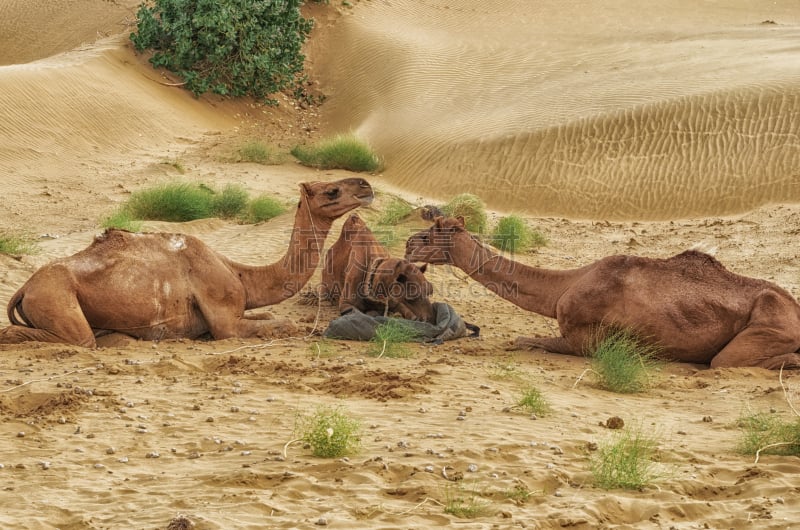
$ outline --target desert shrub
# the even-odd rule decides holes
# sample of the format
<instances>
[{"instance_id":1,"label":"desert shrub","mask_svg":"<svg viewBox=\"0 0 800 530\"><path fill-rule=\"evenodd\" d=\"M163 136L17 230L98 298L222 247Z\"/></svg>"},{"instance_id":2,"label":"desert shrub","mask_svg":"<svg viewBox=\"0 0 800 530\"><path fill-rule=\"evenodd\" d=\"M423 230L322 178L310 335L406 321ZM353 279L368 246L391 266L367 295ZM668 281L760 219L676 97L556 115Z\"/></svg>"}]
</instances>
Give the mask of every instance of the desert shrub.
<instances>
[{"instance_id":1,"label":"desert shrub","mask_svg":"<svg viewBox=\"0 0 800 530\"><path fill-rule=\"evenodd\" d=\"M101 221L101 228L116 228L138 233L142 228L142 223L134 218L128 210L123 208L115 211Z\"/></svg>"},{"instance_id":2,"label":"desert shrub","mask_svg":"<svg viewBox=\"0 0 800 530\"><path fill-rule=\"evenodd\" d=\"M546 415L550 410L550 404L541 392L534 385L529 385L523 389L521 394L517 401L516 406L527 412L541 416Z\"/></svg>"},{"instance_id":3,"label":"desert shrub","mask_svg":"<svg viewBox=\"0 0 800 530\"><path fill-rule=\"evenodd\" d=\"M633 393L640 392L650 387L654 381L657 373L664 363L657 359L658 348L645 342L629 331L621 330L610 330L603 338L598 341L591 352L591 367L599 386L611 391L621 393Z\"/></svg>"},{"instance_id":4,"label":"desert shrub","mask_svg":"<svg viewBox=\"0 0 800 530\"><path fill-rule=\"evenodd\" d=\"M465 221L465 227L468 231L482 234L486 231L487 225L487 216L484 202L478 197L472 194L464 193L455 196L447 203L442 207L442 211L449 216L454 217L462 216Z\"/></svg>"},{"instance_id":5,"label":"desert shrub","mask_svg":"<svg viewBox=\"0 0 800 530\"><path fill-rule=\"evenodd\" d=\"M242 145L238 151L238 161L256 163L266 165L280 164L284 162L286 157L285 153L277 151L264 143L256 141L249 141Z\"/></svg>"},{"instance_id":6,"label":"desert shrub","mask_svg":"<svg viewBox=\"0 0 800 530\"><path fill-rule=\"evenodd\" d=\"M314 456L325 458L333 458L356 453L360 447L361 424L357 419L349 417L347 413L338 407L320 406L312 415L299 418L296 429L298 434L298 438L309 446Z\"/></svg>"},{"instance_id":7,"label":"desert shrub","mask_svg":"<svg viewBox=\"0 0 800 530\"><path fill-rule=\"evenodd\" d=\"M267 195L260 195L249 202L245 211L243 218L244 222L255 223L266 221L284 213L288 209L283 203L276 199Z\"/></svg>"},{"instance_id":8,"label":"desert shrub","mask_svg":"<svg viewBox=\"0 0 800 530\"><path fill-rule=\"evenodd\" d=\"M249 200L249 193L240 185L229 184L219 193L212 192L211 210L214 216L226 219L231 219L239 216L245 211L248 206Z\"/></svg>"},{"instance_id":9,"label":"desert shrub","mask_svg":"<svg viewBox=\"0 0 800 530\"><path fill-rule=\"evenodd\" d=\"M135 219L156 220L174 222L181 222L211 217L213 212L213 193L209 188L188 183L171 183L133 192L123 208Z\"/></svg>"},{"instance_id":10,"label":"desert shrub","mask_svg":"<svg viewBox=\"0 0 800 530\"><path fill-rule=\"evenodd\" d=\"M467 487L460 483L446 485L444 491L444 512L459 518L476 518L487 514L491 505L488 500L483 499L475 484L470 487Z\"/></svg>"},{"instance_id":11,"label":"desert shrub","mask_svg":"<svg viewBox=\"0 0 800 530\"><path fill-rule=\"evenodd\" d=\"M413 206L403 199L396 197L386 205L377 221L378 225L390 226L394 226L409 216L414 210Z\"/></svg>"},{"instance_id":12,"label":"desert shrub","mask_svg":"<svg viewBox=\"0 0 800 530\"><path fill-rule=\"evenodd\" d=\"M366 353L371 356L395 358L406 358L413 355L413 351L408 347L406 343L418 341L419 336L416 330L401 319L394 318L390 318L375 329L375 334Z\"/></svg>"},{"instance_id":13,"label":"desert shrub","mask_svg":"<svg viewBox=\"0 0 800 530\"><path fill-rule=\"evenodd\" d=\"M356 172L371 172L380 169L381 163L379 158L367 144L352 134L341 134L309 146L295 146L290 152L304 165L323 169L343 169Z\"/></svg>"},{"instance_id":14,"label":"desert shrub","mask_svg":"<svg viewBox=\"0 0 800 530\"><path fill-rule=\"evenodd\" d=\"M512 252L523 252L533 247L544 246L546 243L546 237L540 232L531 228L522 218L516 215L510 215L501 218L498 223L492 231L490 237L490 243L494 246L503 251Z\"/></svg>"},{"instance_id":15,"label":"desert shrub","mask_svg":"<svg viewBox=\"0 0 800 530\"><path fill-rule=\"evenodd\" d=\"M17 256L25 254L31 254L36 251L36 247L32 240L26 236L9 234L0 234L0 253L12 256Z\"/></svg>"},{"instance_id":16,"label":"desert shrub","mask_svg":"<svg viewBox=\"0 0 800 530\"><path fill-rule=\"evenodd\" d=\"M741 436L738 447L739 452L743 454L757 454L800 455L800 419L796 418L792 421L783 420L778 415L769 413L756 413L743 416L738 420L737 424L741 431Z\"/></svg>"},{"instance_id":17,"label":"desert shrub","mask_svg":"<svg viewBox=\"0 0 800 530\"><path fill-rule=\"evenodd\" d=\"M632 429L628 428L618 432L605 442L599 445L597 450L592 456L590 463L591 472L596 486L605 489L621 488L626 489L639 489L651 483L660 476L654 459L658 445L656 439L643 433L639 427Z\"/></svg>"},{"instance_id":18,"label":"desert shrub","mask_svg":"<svg viewBox=\"0 0 800 530\"><path fill-rule=\"evenodd\" d=\"M221 95L240 96L249 95L270 101L267 96L293 86L302 72L304 57L300 51L314 23L302 17L300 11L302 0L284 0L272 2L254 2L250 0L156 0L151 3L142 3L137 13L137 29L129 36L137 51L155 50L150 62L156 68L163 67L179 75L183 80L187 89L197 95L210 91Z\"/></svg>"}]
</instances>

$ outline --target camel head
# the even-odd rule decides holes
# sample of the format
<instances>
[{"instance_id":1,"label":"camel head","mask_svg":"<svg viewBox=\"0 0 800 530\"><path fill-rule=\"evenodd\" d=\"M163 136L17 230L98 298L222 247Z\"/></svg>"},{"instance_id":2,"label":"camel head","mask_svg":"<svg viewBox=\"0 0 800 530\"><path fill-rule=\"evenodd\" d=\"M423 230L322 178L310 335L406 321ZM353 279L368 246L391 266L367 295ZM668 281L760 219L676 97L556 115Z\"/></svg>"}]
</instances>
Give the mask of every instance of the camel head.
<instances>
[{"instance_id":1,"label":"camel head","mask_svg":"<svg viewBox=\"0 0 800 530\"><path fill-rule=\"evenodd\" d=\"M300 184L301 194L299 207L303 207L304 202L308 207L310 212L315 216L331 220L337 219L348 212L358 207L370 204L375 197L371 185L363 178L348 178L332 182L320 182L304 183Z\"/></svg>"},{"instance_id":2,"label":"camel head","mask_svg":"<svg viewBox=\"0 0 800 530\"><path fill-rule=\"evenodd\" d=\"M407 260L396 258L385 258L376 263L375 269L368 276L365 295L373 301L388 305L390 309L395 310L404 307L412 312L415 319L429 321L434 317L434 310L429 298L433 293L433 286L424 276L427 265L419 267Z\"/></svg>"},{"instance_id":3,"label":"camel head","mask_svg":"<svg viewBox=\"0 0 800 530\"><path fill-rule=\"evenodd\" d=\"M468 233L465 228L464 219L460 217L436 217L430 228L419 232L409 237L406 243L405 259L415 262L421 262L433 264L452 264L455 247L454 237L460 233Z\"/></svg>"}]
</instances>

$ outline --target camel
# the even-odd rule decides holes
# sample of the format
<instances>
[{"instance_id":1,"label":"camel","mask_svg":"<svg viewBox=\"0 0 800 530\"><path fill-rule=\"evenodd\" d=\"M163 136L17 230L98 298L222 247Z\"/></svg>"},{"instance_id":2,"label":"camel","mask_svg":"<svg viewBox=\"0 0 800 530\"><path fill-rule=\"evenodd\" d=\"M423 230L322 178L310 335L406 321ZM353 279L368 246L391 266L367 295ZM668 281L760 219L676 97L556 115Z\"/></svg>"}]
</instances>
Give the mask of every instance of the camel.
<instances>
[{"instance_id":1,"label":"camel","mask_svg":"<svg viewBox=\"0 0 800 530\"><path fill-rule=\"evenodd\" d=\"M379 243L372 232L357 214L352 214L343 225L340 236L327 252L323 269L320 290L320 296L338 304L341 315L356 309L365 313L398 313L405 319L433 322L435 318L435 311L429 297L434 289L424 276L425 266L419 267L407 260L392 257L386 248Z\"/></svg>"},{"instance_id":2,"label":"camel","mask_svg":"<svg viewBox=\"0 0 800 530\"><path fill-rule=\"evenodd\" d=\"M296 330L291 321L273 319L268 315L245 315L245 310L276 304L298 293L311 277L320 261L324 241L334 220L355 208L371 202L373 194L370 184L362 178L350 178L332 182L303 183L288 250L283 258L270 265L254 266L237 263L214 251L195 236L169 233L133 233L116 229L107 230L82 251L43 266L11 297L7 308L10 325L0 331L0 344L33 341L64 343L95 348L97 336L117 332L147 340L183 338L193 339L208 334L214 339L284 337Z\"/></svg>"},{"instance_id":3,"label":"camel","mask_svg":"<svg viewBox=\"0 0 800 530\"><path fill-rule=\"evenodd\" d=\"M550 352L585 356L587 347L597 338L598 330L614 327L629 330L655 345L663 359L709 365L713 367L759 367L774 369L800 367L800 304L784 289L768 281L742 276L729 271L712 256L695 250L690 250L666 259L621 255L609 256L577 269L551 270L525 265L491 251L465 229L463 219L437 217L431 227L409 237L406 246L406 258L416 262L454 265L493 292L524 309L557 320L562 336L545 338L519 337L513 345L517 348L540 348Z\"/></svg>"}]
</instances>

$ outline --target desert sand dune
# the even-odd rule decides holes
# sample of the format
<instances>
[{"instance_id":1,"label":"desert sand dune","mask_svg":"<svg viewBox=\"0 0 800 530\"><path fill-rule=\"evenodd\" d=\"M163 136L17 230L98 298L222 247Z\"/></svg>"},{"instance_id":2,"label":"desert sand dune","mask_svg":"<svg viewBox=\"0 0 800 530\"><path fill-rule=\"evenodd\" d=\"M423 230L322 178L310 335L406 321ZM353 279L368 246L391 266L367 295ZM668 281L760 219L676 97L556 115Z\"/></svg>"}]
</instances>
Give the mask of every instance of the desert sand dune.
<instances>
[{"instance_id":1,"label":"desert sand dune","mask_svg":"<svg viewBox=\"0 0 800 530\"><path fill-rule=\"evenodd\" d=\"M658 219L739 212L762 204L800 198L796 168L800 159L798 128L800 76L792 65L800 62L797 38L798 12L791 2L772 3L769 8L748 9L744 3L706 12L701 4L666 5L648 1L632 11L626 2L609 2L588 11L581 3L503 2L486 7L485 2L468 1L453 9L448 2L383 2L344 20L336 29L336 41L342 43L318 62L321 76L332 84L330 119L334 129L352 129L369 139L387 159L386 177L401 186L445 198L466 188L486 196L493 207L539 214L587 218Z\"/></svg>"},{"instance_id":2,"label":"desert sand dune","mask_svg":"<svg viewBox=\"0 0 800 530\"><path fill-rule=\"evenodd\" d=\"M343 178L347 172L308 170L290 161L278 166L231 163L231 155L246 139L265 139L282 147L351 128L368 139L386 160L386 173L368 178L379 190L397 192L417 204L440 201L464 190L479 194L494 208L491 218L516 209L549 238L547 247L515 257L532 265L569 269L618 252L665 258L697 243L718 248L716 257L734 272L771 280L800 296L798 153L799 13L796 2L580 2L381 0L306 6L318 23L308 47L309 68L328 102L318 108L299 110L282 99L279 108L188 95L135 54L125 38L138 1L0 2L0 230L38 235L38 254L0 257L0 308L40 265L83 249L99 231L99 222L133 191L170 180L241 185L254 194L271 193L290 204L290 212L258 226L215 220L147 224L146 229L191 233L233 259L254 265L273 261L285 251L299 182ZM660 529L792 528L800 516L797 457L740 455L738 419L747 412L766 412L791 421L800 386L797 374L743 368L723 370L677 363L668 365L654 389L624 397L596 388L585 358L505 350L516 335L554 335L553 321L527 313L443 266L429 271L436 295L482 328L482 339L412 346L413 358L369 357L366 344L341 341L319 345L317 334L337 313L334 307L288 301L262 309L299 323L300 335L281 342L221 341L110 342L94 350L39 343L0 346L0 528L13 529L162 529L182 515L198 530L283 528ZM593 447L615 435L605 424L613 415L658 437L658 480L641 491L595 488L588 466ZM344 459L317 459L296 439L295 421L321 404L341 407L364 425L361 451ZM550 414L535 418L512 407L527 384L534 384L553 406ZM461 489L487 508L474 519L446 514L444 504ZM380 194L373 208L358 211L373 221L392 196ZM396 227L400 238L426 225L415 217ZM531 494L527 500L509 498L514 489Z\"/></svg>"}]
</instances>

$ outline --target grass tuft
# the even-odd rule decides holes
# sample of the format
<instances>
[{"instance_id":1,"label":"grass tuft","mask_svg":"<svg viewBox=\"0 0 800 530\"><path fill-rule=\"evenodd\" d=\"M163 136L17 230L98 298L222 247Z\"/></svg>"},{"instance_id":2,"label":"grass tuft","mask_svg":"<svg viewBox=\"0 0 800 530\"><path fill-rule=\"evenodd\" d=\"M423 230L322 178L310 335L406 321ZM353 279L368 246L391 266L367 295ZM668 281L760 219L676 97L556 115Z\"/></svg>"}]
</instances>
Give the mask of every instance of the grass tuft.
<instances>
[{"instance_id":1,"label":"grass tuft","mask_svg":"<svg viewBox=\"0 0 800 530\"><path fill-rule=\"evenodd\" d=\"M641 429L625 429L615 434L606 442L600 445L590 460L591 471L596 486L605 489L612 489L619 488L636 490L648 485L660 477L654 460L657 450L657 442L655 438L645 435Z\"/></svg>"},{"instance_id":2,"label":"grass tuft","mask_svg":"<svg viewBox=\"0 0 800 530\"><path fill-rule=\"evenodd\" d=\"M736 422L741 431L741 438L738 445L738 451L743 454L767 454L791 456L800 455L800 419L796 418L792 421L783 420L775 414L767 413L756 413L743 416Z\"/></svg>"},{"instance_id":3,"label":"grass tuft","mask_svg":"<svg viewBox=\"0 0 800 530\"><path fill-rule=\"evenodd\" d=\"M467 489L463 484L457 483L446 485L444 491L444 512L459 518L474 518L489 514L490 502L482 498L474 485Z\"/></svg>"},{"instance_id":4,"label":"grass tuft","mask_svg":"<svg viewBox=\"0 0 800 530\"><path fill-rule=\"evenodd\" d=\"M259 141L253 141L245 142L239 149L237 161L242 162L256 163L264 165L273 165L282 164L286 159L286 154L275 149Z\"/></svg>"},{"instance_id":5,"label":"grass tuft","mask_svg":"<svg viewBox=\"0 0 800 530\"><path fill-rule=\"evenodd\" d=\"M454 197L446 204L442 207L442 211L450 217L463 217L465 221L465 227L468 231L482 234L486 231L487 225L487 216L484 202L477 196L467 193L463 193Z\"/></svg>"},{"instance_id":6,"label":"grass tuft","mask_svg":"<svg viewBox=\"0 0 800 530\"><path fill-rule=\"evenodd\" d=\"M664 363L657 359L658 348L647 344L632 333L624 330L616 330L608 333L603 339L598 342L591 353L591 367L599 387L618 393L634 393L643 391L652 386L656 379L657 372L662 368Z\"/></svg>"},{"instance_id":7,"label":"grass tuft","mask_svg":"<svg viewBox=\"0 0 800 530\"><path fill-rule=\"evenodd\" d=\"M365 142L361 140L353 134L342 134L323 140L311 146L295 146L290 152L304 165L322 169L343 169L356 172L372 172L380 170L382 166L380 159Z\"/></svg>"},{"instance_id":8,"label":"grass tuft","mask_svg":"<svg viewBox=\"0 0 800 530\"><path fill-rule=\"evenodd\" d=\"M297 426L298 438L310 447L314 456L325 458L333 458L355 454L360 448L361 442L360 437L362 428L358 420L350 417L339 407L320 406L311 416L301 417Z\"/></svg>"},{"instance_id":9,"label":"grass tuft","mask_svg":"<svg viewBox=\"0 0 800 530\"><path fill-rule=\"evenodd\" d=\"M12 256L18 256L28 254L32 254L36 252L37 248L34 242L29 237L18 235L4 234L0 236L0 253Z\"/></svg>"},{"instance_id":10,"label":"grass tuft","mask_svg":"<svg viewBox=\"0 0 800 530\"><path fill-rule=\"evenodd\" d=\"M116 228L133 232L140 232L142 229L142 222L135 219L127 209L121 208L111 214L101 221L101 228Z\"/></svg>"},{"instance_id":11,"label":"grass tuft","mask_svg":"<svg viewBox=\"0 0 800 530\"><path fill-rule=\"evenodd\" d=\"M492 231L490 237L490 243L497 248L501 250L513 253L526 251L534 247L544 246L547 242L546 237L540 232L531 228L521 217L514 215L509 215L500 219L497 225Z\"/></svg>"},{"instance_id":12,"label":"grass tuft","mask_svg":"<svg viewBox=\"0 0 800 530\"><path fill-rule=\"evenodd\" d=\"M249 195L246 189L239 185L229 184L219 193L212 192L211 210L215 216L225 219L232 219L241 216L248 206L249 199Z\"/></svg>"},{"instance_id":13,"label":"grass tuft","mask_svg":"<svg viewBox=\"0 0 800 530\"><path fill-rule=\"evenodd\" d=\"M375 329L375 335L371 340L366 353L371 356L377 357L400 358L407 358L413 356L414 352L406 343L418 341L419 337L417 331L401 319L394 318L390 318Z\"/></svg>"},{"instance_id":14,"label":"grass tuft","mask_svg":"<svg viewBox=\"0 0 800 530\"><path fill-rule=\"evenodd\" d=\"M246 208L243 218L246 222L255 223L266 221L286 212L287 208L283 203L278 200L266 195L260 195L251 201Z\"/></svg>"},{"instance_id":15,"label":"grass tuft","mask_svg":"<svg viewBox=\"0 0 800 530\"><path fill-rule=\"evenodd\" d=\"M517 401L516 406L523 409L524 411L541 416L545 415L550 412L551 408L549 402L537 388L529 384L522 392L522 394Z\"/></svg>"},{"instance_id":16,"label":"grass tuft","mask_svg":"<svg viewBox=\"0 0 800 530\"><path fill-rule=\"evenodd\" d=\"M173 222L182 222L211 217L213 212L213 193L208 188L188 183L170 183L132 193L124 208L135 219L155 220Z\"/></svg>"},{"instance_id":17,"label":"grass tuft","mask_svg":"<svg viewBox=\"0 0 800 530\"><path fill-rule=\"evenodd\" d=\"M396 225L408 217L414 210L414 208L411 204L404 200L399 198L394 198L383 210L380 217L376 220L379 225L392 226Z\"/></svg>"}]
</instances>

